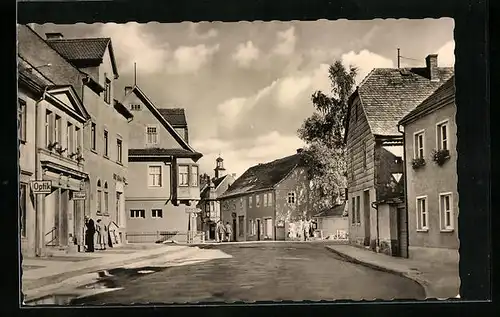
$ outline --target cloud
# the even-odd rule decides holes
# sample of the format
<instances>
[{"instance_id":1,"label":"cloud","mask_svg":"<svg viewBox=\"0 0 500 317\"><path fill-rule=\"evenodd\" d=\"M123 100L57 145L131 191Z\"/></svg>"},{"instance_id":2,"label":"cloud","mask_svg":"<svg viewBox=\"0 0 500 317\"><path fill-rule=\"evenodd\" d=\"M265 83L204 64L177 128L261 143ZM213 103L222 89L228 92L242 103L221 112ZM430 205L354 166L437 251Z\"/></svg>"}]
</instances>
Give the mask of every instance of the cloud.
<instances>
[{"instance_id":1,"label":"cloud","mask_svg":"<svg viewBox=\"0 0 500 317\"><path fill-rule=\"evenodd\" d=\"M275 54L282 55L288 55L292 54L295 50L295 46L297 41L297 39L295 35L295 29L293 26L288 29L284 31L278 32L277 36L278 44L274 47L273 51Z\"/></svg>"},{"instance_id":2,"label":"cloud","mask_svg":"<svg viewBox=\"0 0 500 317\"><path fill-rule=\"evenodd\" d=\"M358 68L358 74L356 80L358 84L362 81L371 70L375 68L394 68L394 63L392 60L367 50L363 50L358 53L351 51L342 55L341 58L342 62L346 67L350 66L354 66Z\"/></svg>"},{"instance_id":3,"label":"cloud","mask_svg":"<svg viewBox=\"0 0 500 317\"><path fill-rule=\"evenodd\" d=\"M266 163L296 153L296 149L301 147L305 144L295 135L283 135L274 130L270 132L263 134L249 140L242 140L234 139L231 141L225 141L217 139L200 140L193 142L193 146L205 156L199 161L200 167L200 171L213 175L213 170L215 167L215 160L219 155L219 151L223 160L227 173L236 173L238 177L242 174L249 168L260 163Z\"/></svg>"},{"instance_id":4,"label":"cloud","mask_svg":"<svg viewBox=\"0 0 500 317\"><path fill-rule=\"evenodd\" d=\"M158 70L158 65L164 64L168 54L168 42L164 47L157 45L152 37L143 31L144 26L134 22L124 24L109 23L102 25L98 32L100 36L108 37L112 38L113 48L117 59L120 65L121 72L129 73L133 72L133 65L135 61L140 72L150 73Z\"/></svg>"},{"instance_id":5,"label":"cloud","mask_svg":"<svg viewBox=\"0 0 500 317\"><path fill-rule=\"evenodd\" d=\"M200 44L195 46L180 46L172 53L172 57L169 64L167 66L167 70L171 73L193 73L197 71L202 67L209 62L211 57L219 50L219 44L208 46L204 44Z\"/></svg>"},{"instance_id":6,"label":"cloud","mask_svg":"<svg viewBox=\"0 0 500 317\"><path fill-rule=\"evenodd\" d=\"M242 43L237 46L236 52L232 55L232 59L236 61L240 67L241 67L245 68L250 66L251 62L257 60L260 54L260 53L259 49L255 47L252 41L247 41L246 43Z\"/></svg>"},{"instance_id":7,"label":"cloud","mask_svg":"<svg viewBox=\"0 0 500 317\"><path fill-rule=\"evenodd\" d=\"M205 40L217 37L218 36L218 32L215 28L211 28L207 31L203 33L199 31L199 28L200 24L196 23L190 22L188 31L191 38L198 40Z\"/></svg>"},{"instance_id":8,"label":"cloud","mask_svg":"<svg viewBox=\"0 0 500 317\"><path fill-rule=\"evenodd\" d=\"M287 107L294 106L294 101L302 94L311 86L311 76L305 76L303 77L289 77L284 79L280 81L278 93L278 99L279 101L277 105L283 107Z\"/></svg>"},{"instance_id":9,"label":"cloud","mask_svg":"<svg viewBox=\"0 0 500 317\"><path fill-rule=\"evenodd\" d=\"M438 62L439 66L444 67L453 67L455 62L455 56L454 52L455 48L455 44L454 40L452 40L445 43L441 48L437 49L439 50L435 53L438 54Z\"/></svg>"}]
</instances>

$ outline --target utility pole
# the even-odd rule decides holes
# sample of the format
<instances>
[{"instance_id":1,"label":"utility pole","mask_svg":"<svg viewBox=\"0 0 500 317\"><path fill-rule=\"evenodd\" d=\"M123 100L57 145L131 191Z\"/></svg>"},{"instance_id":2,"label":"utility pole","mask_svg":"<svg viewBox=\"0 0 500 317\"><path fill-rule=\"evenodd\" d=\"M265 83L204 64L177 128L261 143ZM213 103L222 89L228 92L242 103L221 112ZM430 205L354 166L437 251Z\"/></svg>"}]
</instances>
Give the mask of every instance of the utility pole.
<instances>
[{"instance_id":1,"label":"utility pole","mask_svg":"<svg viewBox=\"0 0 500 317\"><path fill-rule=\"evenodd\" d=\"M137 82L137 75L136 62L134 62L134 86L136 86Z\"/></svg>"},{"instance_id":2,"label":"utility pole","mask_svg":"<svg viewBox=\"0 0 500 317\"><path fill-rule=\"evenodd\" d=\"M400 56L401 58L400 53L400 48L397 48L397 67L399 70L400 66Z\"/></svg>"}]
</instances>

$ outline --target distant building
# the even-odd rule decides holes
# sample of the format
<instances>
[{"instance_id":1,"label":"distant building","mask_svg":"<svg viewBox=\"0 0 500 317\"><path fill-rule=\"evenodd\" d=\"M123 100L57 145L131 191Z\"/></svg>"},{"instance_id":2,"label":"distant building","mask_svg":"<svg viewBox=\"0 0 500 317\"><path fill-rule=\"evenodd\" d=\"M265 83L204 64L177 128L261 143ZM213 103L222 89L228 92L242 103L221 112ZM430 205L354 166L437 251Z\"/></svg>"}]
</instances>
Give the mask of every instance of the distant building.
<instances>
[{"instance_id":1,"label":"distant building","mask_svg":"<svg viewBox=\"0 0 500 317\"><path fill-rule=\"evenodd\" d=\"M240 241L271 240L286 240L288 235L289 224L301 219L310 219L313 211L309 199L310 183L308 179L307 170L303 163L302 156L299 150L296 154L267 163L256 165L250 168L234 182L224 194L219 198L221 202L221 216L224 223L229 222L233 227L233 240Z\"/></svg>"},{"instance_id":2,"label":"distant building","mask_svg":"<svg viewBox=\"0 0 500 317\"><path fill-rule=\"evenodd\" d=\"M322 210L318 213L313 216L313 218L316 222L317 226L317 230L321 232L321 237L325 239L340 240L347 240L348 238L349 224L348 219L347 206L345 201L332 207L326 208Z\"/></svg>"},{"instance_id":3,"label":"distant building","mask_svg":"<svg viewBox=\"0 0 500 317\"><path fill-rule=\"evenodd\" d=\"M151 242L162 240L173 239L179 241L187 241L189 233L196 231L196 207L200 199L199 174L197 161L203 156L191 147L189 143L187 122L184 109L174 108L158 108L136 84L132 87L126 87L122 103L134 114L134 120L129 127L129 135L130 145L128 150L129 172L131 180L129 193L126 197L126 206L128 222L127 233L127 241L132 242Z\"/></svg>"},{"instance_id":4,"label":"distant building","mask_svg":"<svg viewBox=\"0 0 500 317\"><path fill-rule=\"evenodd\" d=\"M459 247L458 229L459 197L457 186L457 133L454 76L417 107L402 119L399 123L404 126L405 150L405 160L409 235L410 257L423 258L452 250L456 252Z\"/></svg>"},{"instance_id":5,"label":"distant building","mask_svg":"<svg viewBox=\"0 0 500 317\"><path fill-rule=\"evenodd\" d=\"M408 248L406 223L407 219L404 202L403 153L403 138L398 129L398 121L437 89L453 75L453 67L438 67L437 55L429 55L426 59L427 66L422 68L376 68L369 73L349 99L349 104L345 137L347 146L346 150L348 165L348 196L350 208L349 218L350 222L349 238L351 243L368 246L373 250L388 254L406 257Z\"/></svg>"}]
</instances>

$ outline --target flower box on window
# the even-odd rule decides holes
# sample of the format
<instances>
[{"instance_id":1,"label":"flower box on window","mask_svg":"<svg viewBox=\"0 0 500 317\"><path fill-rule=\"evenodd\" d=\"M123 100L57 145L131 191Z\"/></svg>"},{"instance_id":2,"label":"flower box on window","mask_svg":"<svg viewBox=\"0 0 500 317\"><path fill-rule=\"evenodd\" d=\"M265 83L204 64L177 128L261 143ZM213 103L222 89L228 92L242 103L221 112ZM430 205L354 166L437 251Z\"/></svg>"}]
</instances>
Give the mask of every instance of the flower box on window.
<instances>
[{"instance_id":1,"label":"flower box on window","mask_svg":"<svg viewBox=\"0 0 500 317\"><path fill-rule=\"evenodd\" d=\"M431 157L434 162L438 165L440 166L444 164L450 157L449 150L445 149L441 149L443 150L433 150L431 154Z\"/></svg>"},{"instance_id":2,"label":"flower box on window","mask_svg":"<svg viewBox=\"0 0 500 317\"><path fill-rule=\"evenodd\" d=\"M416 158L412 160L412 167L415 169L417 169L423 166L425 166L426 162L424 161L426 160L420 157L418 158Z\"/></svg>"}]
</instances>

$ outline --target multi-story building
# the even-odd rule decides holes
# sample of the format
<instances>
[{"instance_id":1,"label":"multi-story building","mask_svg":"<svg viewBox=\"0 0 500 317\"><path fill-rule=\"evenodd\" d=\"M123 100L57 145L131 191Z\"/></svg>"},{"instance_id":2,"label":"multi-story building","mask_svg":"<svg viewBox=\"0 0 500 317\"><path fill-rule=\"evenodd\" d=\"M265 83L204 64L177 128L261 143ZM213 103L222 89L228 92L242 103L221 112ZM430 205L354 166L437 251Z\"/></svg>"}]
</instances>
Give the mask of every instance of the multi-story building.
<instances>
[{"instance_id":1,"label":"multi-story building","mask_svg":"<svg viewBox=\"0 0 500 317\"><path fill-rule=\"evenodd\" d=\"M348 199L350 207L349 218L350 225L349 238L351 243L367 246L374 250L393 255L407 257L407 215L404 204L403 155L403 138L398 129L398 121L437 89L453 75L453 67L438 67L437 55L429 55L426 59L426 67L418 68L378 68L369 73L349 99L345 139L347 146L348 176Z\"/></svg>"},{"instance_id":2,"label":"multi-story building","mask_svg":"<svg viewBox=\"0 0 500 317\"><path fill-rule=\"evenodd\" d=\"M126 206L128 222L127 241L148 242L166 239L174 239L180 241L186 241L189 233L196 231L197 205L200 199L199 176L197 161L203 156L189 145L185 113L183 109L176 109L158 108L152 102L137 85L130 87L126 87L123 102L134 115L134 121L130 124L128 157L129 165L129 174L132 181L129 186L130 191L126 198Z\"/></svg>"},{"instance_id":3,"label":"multi-story building","mask_svg":"<svg viewBox=\"0 0 500 317\"><path fill-rule=\"evenodd\" d=\"M405 154L405 170L408 216L410 257L419 258L431 257L439 253L443 255L450 251L457 253L459 245L457 225L459 209L458 204L457 173L457 133L454 77L452 77L433 94L402 119L399 123L404 126Z\"/></svg>"},{"instance_id":4,"label":"multi-story building","mask_svg":"<svg viewBox=\"0 0 500 317\"><path fill-rule=\"evenodd\" d=\"M83 73L88 75L82 88L83 102L90 115L90 121L84 126L83 137L83 154L85 162L85 169L89 176L86 187L85 213L94 219L101 219L106 226L115 225L117 237L115 243L123 240L126 229L125 198L128 177L127 173L128 161L127 153L128 147L128 126L133 117L132 113L118 101L114 97L114 83L119 76L111 40L110 38L65 38L59 33L47 33L46 38L47 44Z\"/></svg>"},{"instance_id":5,"label":"multi-story building","mask_svg":"<svg viewBox=\"0 0 500 317\"><path fill-rule=\"evenodd\" d=\"M288 238L288 229L290 224L303 219L310 219L313 213L310 201L310 181L308 177L307 169L303 164L302 155L299 150L296 154L267 163L257 165L250 168L233 183L229 188L219 199L221 203L221 217L224 224L228 222L233 226L233 240L238 241L267 240L284 240Z\"/></svg>"},{"instance_id":6,"label":"multi-story building","mask_svg":"<svg viewBox=\"0 0 500 317\"><path fill-rule=\"evenodd\" d=\"M235 182L235 174L224 174L225 170L222 157L218 157L216 160L215 177L211 179L209 178L207 182L201 187L200 200L198 207L201 210L199 220L199 230L205 233L206 239L211 240L216 239L216 223L221 220L221 214L220 201L217 199Z\"/></svg>"}]
</instances>

